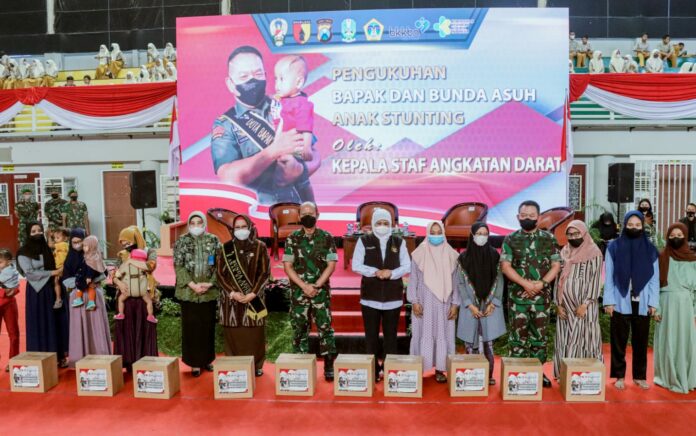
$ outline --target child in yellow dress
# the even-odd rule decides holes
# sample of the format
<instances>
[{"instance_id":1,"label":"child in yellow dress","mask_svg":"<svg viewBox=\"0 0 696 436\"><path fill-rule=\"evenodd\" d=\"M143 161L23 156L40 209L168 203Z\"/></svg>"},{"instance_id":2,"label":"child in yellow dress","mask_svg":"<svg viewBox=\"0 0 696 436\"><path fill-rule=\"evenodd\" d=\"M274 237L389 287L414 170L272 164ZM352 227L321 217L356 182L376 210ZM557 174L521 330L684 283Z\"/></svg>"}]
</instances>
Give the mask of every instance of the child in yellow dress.
<instances>
[{"instance_id":1,"label":"child in yellow dress","mask_svg":"<svg viewBox=\"0 0 696 436\"><path fill-rule=\"evenodd\" d=\"M58 228L52 235L54 246L53 252L55 261L56 269L62 268L66 259L69 249L68 240L70 235L68 230L65 228ZM55 302L53 308L56 309L60 309L63 305L62 296L61 277L57 275L54 279Z\"/></svg>"}]
</instances>

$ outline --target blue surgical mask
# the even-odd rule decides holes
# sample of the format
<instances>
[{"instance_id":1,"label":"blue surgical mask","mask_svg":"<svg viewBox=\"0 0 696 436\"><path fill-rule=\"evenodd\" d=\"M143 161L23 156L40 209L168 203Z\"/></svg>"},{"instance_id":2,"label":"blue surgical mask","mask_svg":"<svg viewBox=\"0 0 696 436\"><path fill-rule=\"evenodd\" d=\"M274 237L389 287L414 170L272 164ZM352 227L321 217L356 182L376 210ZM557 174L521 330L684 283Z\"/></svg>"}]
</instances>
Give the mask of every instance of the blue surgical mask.
<instances>
[{"instance_id":1,"label":"blue surgical mask","mask_svg":"<svg viewBox=\"0 0 696 436\"><path fill-rule=\"evenodd\" d=\"M428 235L428 239L430 243L431 244L437 246L441 245L444 241L445 239L443 235Z\"/></svg>"}]
</instances>

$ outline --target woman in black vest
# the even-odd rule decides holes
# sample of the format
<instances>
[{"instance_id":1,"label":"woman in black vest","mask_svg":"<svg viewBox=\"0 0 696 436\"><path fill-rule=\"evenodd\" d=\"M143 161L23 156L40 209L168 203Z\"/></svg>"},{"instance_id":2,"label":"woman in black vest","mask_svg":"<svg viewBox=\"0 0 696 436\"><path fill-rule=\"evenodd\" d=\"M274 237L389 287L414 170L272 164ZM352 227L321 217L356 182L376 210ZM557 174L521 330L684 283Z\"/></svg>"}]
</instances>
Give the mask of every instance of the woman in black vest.
<instances>
[{"instance_id":1,"label":"woman in black vest","mask_svg":"<svg viewBox=\"0 0 696 436\"><path fill-rule=\"evenodd\" d=\"M381 380L379 359L387 354L397 354L397 331L400 314L403 303L403 294L404 288L402 278L410 269L410 258L403 239L392 235L391 223L391 214L385 209L375 208L372 217L372 233L363 236L358 240L352 259L352 271L362 275L361 288L361 305L366 339L367 353L375 355L376 376L375 381ZM378 353L380 325L382 325L384 339L383 353Z\"/></svg>"}]
</instances>

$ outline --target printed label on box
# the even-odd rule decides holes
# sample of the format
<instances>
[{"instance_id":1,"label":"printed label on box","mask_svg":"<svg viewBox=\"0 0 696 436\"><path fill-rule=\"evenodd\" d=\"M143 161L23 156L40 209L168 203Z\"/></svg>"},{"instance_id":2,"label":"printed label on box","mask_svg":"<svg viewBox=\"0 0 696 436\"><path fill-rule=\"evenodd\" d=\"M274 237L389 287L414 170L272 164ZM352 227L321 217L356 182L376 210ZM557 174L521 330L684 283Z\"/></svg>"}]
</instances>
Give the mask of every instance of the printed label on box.
<instances>
[{"instance_id":1,"label":"printed label on box","mask_svg":"<svg viewBox=\"0 0 696 436\"><path fill-rule=\"evenodd\" d=\"M416 370L388 370L388 392L399 393L416 393L418 390L419 372Z\"/></svg>"},{"instance_id":2,"label":"printed label on box","mask_svg":"<svg viewBox=\"0 0 696 436\"><path fill-rule=\"evenodd\" d=\"M225 370L219 371L217 376L219 389L219 393L224 394L228 394L245 393L249 391L249 372L244 370Z\"/></svg>"},{"instance_id":3,"label":"printed label on box","mask_svg":"<svg viewBox=\"0 0 696 436\"><path fill-rule=\"evenodd\" d=\"M368 370L364 368L338 368L338 391L359 392L368 392Z\"/></svg>"},{"instance_id":4,"label":"printed label on box","mask_svg":"<svg viewBox=\"0 0 696 436\"><path fill-rule=\"evenodd\" d=\"M457 368L455 372L455 391L483 391L487 382L486 378L487 370L483 368Z\"/></svg>"},{"instance_id":5,"label":"printed label on box","mask_svg":"<svg viewBox=\"0 0 696 436\"><path fill-rule=\"evenodd\" d=\"M507 393L511 395L528 395L532 396L537 394L538 390L539 374L536 372L508 372L507 389Z\"/></svg>"},{"instance_id":6,"label":"printed label on box","mask_svg":"<svg viewBox=\"0 0 696 436\"><path fill-rule=\"evenodd\" d=\"M137 392L144 393L162 394L165 390L165 385L164 383L165 375L163 371L138 370L136 375L137 383Z\"/></svg>"},{"instance_id":7,"label":"printed label on box","mask_svg":"<svg viewBox=\"0 0 696 436\"><path fill-rule=\"evenodd\" d=\"M39 366L29 366L13 365L12 370L13 383L15 387L30 388L38 388L40 384L39 375Z\"/></svg>"},{"instance_id":8,"label":"printed label on box","mask_svg":"<svg viewBox=\"0 0 696 436\"><path fill-rule=\"evenodd\" d=\"M598 371L594 372L571 372L570 383L571 386L570 395L599 395L601 392L602 373Z\"/></svg>"},{"instance_id":9,"label":"printed label on box","mask_svg":"<svg viewBox=\"0 0 696 436\"><path fill-rule=\"evenodd\" d=\"M108 385L107 373L106 369L92 369L82 368L79 372L79 389L82 391L107 391Z\"/></svg>"},{"instance_id":10,"label":"printed label on box","mask_svg":"<svg viewBox=\"0 0 696 436\"><path fill-rule=\"evenodd\" d=\"M309 392L309 369L285 369L281 368L279 371L279 386L281 391L296 392Z\"/></svg>"}]
</instances>

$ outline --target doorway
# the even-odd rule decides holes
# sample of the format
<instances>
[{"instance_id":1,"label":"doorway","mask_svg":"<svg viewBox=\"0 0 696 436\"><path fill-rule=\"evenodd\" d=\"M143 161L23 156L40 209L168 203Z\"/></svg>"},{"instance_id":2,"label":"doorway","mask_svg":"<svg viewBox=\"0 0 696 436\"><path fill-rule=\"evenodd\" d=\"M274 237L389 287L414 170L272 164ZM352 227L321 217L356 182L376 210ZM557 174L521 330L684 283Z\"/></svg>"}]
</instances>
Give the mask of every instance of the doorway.
<instances>
[{"instance_id":1,"label":"doorway","mask_svg":"<svg viewBox=\"0 0 696 436\"><path fill-rule=\"evenodd\" d=\"M15 205L20 196L23 189L28 188L33 191L36 199L36 186L35 182L39 177L38 173L11 173L7 174L0 174L0 239L2 248L8 249L15 255L19 247L18 239L19 221L14 212Z\"/></svg>"},{"instance_id":2,"label":"doorway","mask_svg":"<svg viewBox=\"0 0 696 436\"><path fill-rule=\"evenodd\" d=\"M118 243L118 237L121 230L126 227L137 224L136 215L136 211L131 207L130 200L130 194L131 190L129 181L130 171L104 171L103 178L104 216L106 244L107 248L106 252L107 258L113 259L121 249Z\"/></svg>"}]
</instances>

